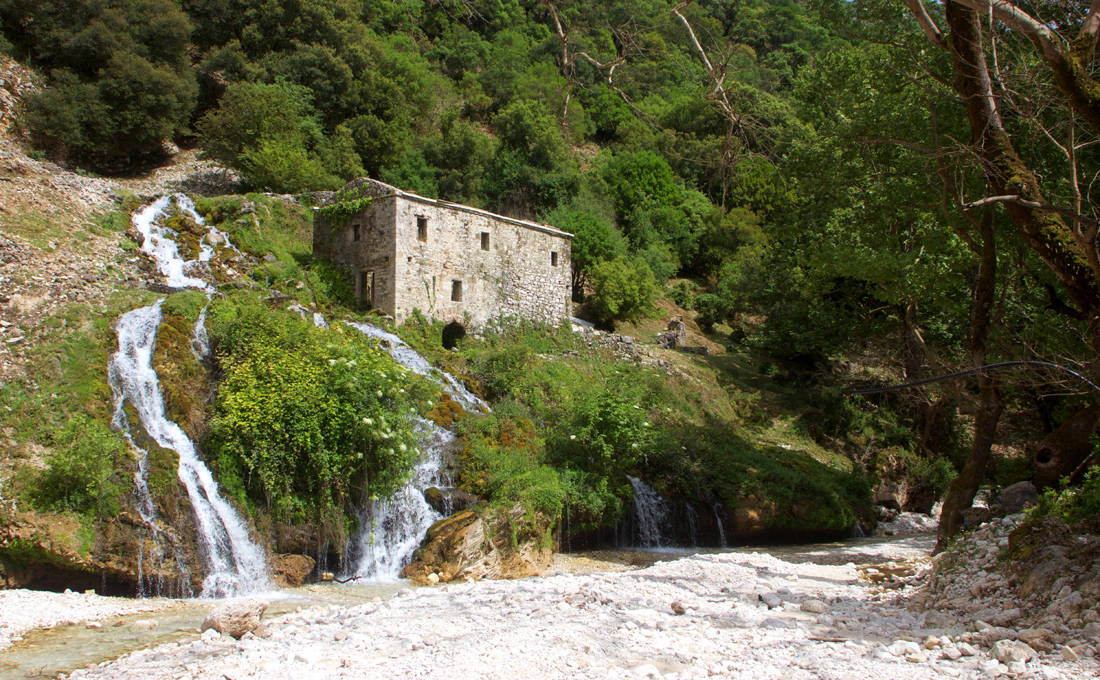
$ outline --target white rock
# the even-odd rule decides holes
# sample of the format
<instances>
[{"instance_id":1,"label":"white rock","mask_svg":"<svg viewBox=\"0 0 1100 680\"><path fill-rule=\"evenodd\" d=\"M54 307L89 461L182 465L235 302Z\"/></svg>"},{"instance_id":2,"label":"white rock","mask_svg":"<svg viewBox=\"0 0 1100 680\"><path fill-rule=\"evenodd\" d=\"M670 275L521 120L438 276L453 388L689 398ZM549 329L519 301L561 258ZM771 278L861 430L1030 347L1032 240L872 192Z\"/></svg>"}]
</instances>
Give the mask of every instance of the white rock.
<instances>
[{"instance_id":1,"label":"white rock","mask_svg":"<svg viewBox=\"0 0 1100 680\"><path fill-rule=\"evenodd\" d=\"M994 658L1003 663L1020 662L1025 662L1036 656L1035 650L1024 642L1009 640L999 640L993 646L991 653Z\"/></svg>"},{"instance_id":2,"label":"white rock","mask_svg":"<svg viewBox=\"0 0 1100 680\"><path fill-rule=\"evenodd\" d=\"M803 611L812 613L821 614L827 611L828 607L825 602L815 599L810 599L808 600L804 600L800 605L800 609Z\"/></svg>"}]
</instances>

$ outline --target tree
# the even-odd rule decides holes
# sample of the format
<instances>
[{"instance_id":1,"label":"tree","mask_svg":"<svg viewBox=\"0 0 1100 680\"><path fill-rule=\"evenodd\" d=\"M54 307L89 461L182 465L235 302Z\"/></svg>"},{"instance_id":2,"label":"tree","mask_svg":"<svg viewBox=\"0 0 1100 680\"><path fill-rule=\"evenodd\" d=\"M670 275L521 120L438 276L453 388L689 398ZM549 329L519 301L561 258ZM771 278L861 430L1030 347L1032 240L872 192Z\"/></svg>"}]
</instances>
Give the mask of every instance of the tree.
<instances>
[{"instance_id":1,"label":"tree","mask_svg":"<svg viewBox=\"0 0 1100 680\"><path fill-rule=\"evenodd\" d=\"M601 323L611 327L615 321L632 321L643 317L651 312L659 291L655 278L647 263L639 257L631 259L621 258L596 263L591 269L590 275L593 292L592 303L593 312Z\"/></svg>"},{"instance_id":2,"label":"tree","mask_svg":"<svg viewBox=\"0 0 1100 680\"><path fill-rule=\"evenodd\" d=\"M1094 355L1088 359L1094 372L1100 371L1095 355L1100 349L1100 262L1097 247L1097 214L1085 212L1087 193L1083 192L1077 179L1080 171L1077 138L1082 134L1094 136L1100 133L1100 83L1091 76L1100 24L1100 2L1092 2L1086 10L1081 7L1050 20L1034 18L1021 5L1003 0L947 0L943 6L943 20L949 32L946 36L922 0L906 0L911 14L929 41L949 53L955 77L954 86L964 105L970 128L968 147L981 170L989 195L960 203L967 212L1002 204L1021 237L1055 275L1076 307L1075 313L1086 321ZM980 383L982 394L975 445L966 467L948 491L937 549L942 550L946 542L961 526L961 511L970 505L984 473L989 451L978 439L991 439L999 409L995 382L986 376ZM1065 153L1067 163L1059 170L1063 180L1036 172L1037 156L1026 157L1019 149L1031 147L1027 134L1044 134ZM1055 110L1040 117L1031 109L1027 89L1007 80L1015 72L1029 73L1037 80L1029 85L1057 98L1044 103ZM987 54L1000 42L1013 48L997 52L1016 62L1004 71L997 61L992 69ZM1069 189L1069 205L1051 202L1047 187L1060 185ZM1006 110L1027 123L1013 127L1005 123ZM972 316L972 350L977 361L983 357L977 349ZM1028 67L1033 59L1046 65L1042 71ZM979 307L989 306L990 300L975 299ZM983 253L983 268L992 256ZM981 286L975 292L984 299Z\"/></svg>"},{"instance_id":3,"label":"tree","mask_svg":"<svg viewBox=\"0 0 1100 680\"><path fill-rule=\"evenodd\" d=\"M196 101L198 87L186 53L191 26L185 14L170 0L103 1L83 0L72 3L41 3L24 0L0 0L0 25L20 55L50 73L47 88L26 98L22 119L37 146L100 170L117 171L163 154L162 143L185 130Z\"/></svg>"},{"instance_id":4,"label":"tree","mask_svg":"<svg viewBox=\"0 0 1100 680\"><path fill-rule=\"evenodd\" d=\"M572 273L572 299L577 302L583 301L584 290L593 267L600 262L615 259L626 254L626 246L623 237L608 221L594 211L573 204L565 206L560 206L546 217L546 222L562 230L574 234L571 245Z\"/></svg>"},{"instance_id":5,"label":"tree","mask_svg":"<svg viewBox=\"0 0 1100 680\"><path fill-rule=\"evenodd\" d=\"M362 172L348 132L342 130L326 141L323 136L303 87L287 84L236 83L229 86L217 109L206 114L197 124L207 155L237 169L245 179L256 186L293 193L333 187ZM341 178L329 170L326 165L339 172L351 175Z\"/></svg>"}]
</instances>

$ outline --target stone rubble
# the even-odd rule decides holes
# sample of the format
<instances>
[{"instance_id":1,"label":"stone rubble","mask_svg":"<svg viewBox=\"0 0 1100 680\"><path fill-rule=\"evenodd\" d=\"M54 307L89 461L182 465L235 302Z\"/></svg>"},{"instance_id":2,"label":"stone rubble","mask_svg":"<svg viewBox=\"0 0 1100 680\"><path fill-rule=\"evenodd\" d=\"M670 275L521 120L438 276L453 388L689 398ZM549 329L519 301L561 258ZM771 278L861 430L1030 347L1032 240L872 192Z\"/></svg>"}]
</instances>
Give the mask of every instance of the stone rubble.
<instances>
[{"instance_id":1,"label":"stone rubble","mask_svg":"<svg viewBox=\"0 0 1100 680\"><path fill-rule=\"evenodd\" d=\"M453 677L458 678L661 678L669 680L711 677L759 679L864 678L1037 678L1052 680L1099 677L1094 645L1075 634L1061 648L1035 649L1022 639L983 640L975 617L926 607L944 590L929 589L928 536L827 550L784 553L784 558L753 552L699 554L657 563L645 569L613 573L563 574L525 580L460 583L402 591L388 601L350 607L311 608L267 622L262 637L250 633L237 640L208 631L200 638L163 645L72 673L74 679L178 678L182 680L265 678ZM1000 602L1000 595L985 590L986 566L955 578L962 591L979 590L979 606ZM894 583L876 585L861 576L871 564L913 566ZM961 550L985 565L986 543L996 551L997 542L982 534L974 547L964 538Z\"/></svg>"}]
</instances>

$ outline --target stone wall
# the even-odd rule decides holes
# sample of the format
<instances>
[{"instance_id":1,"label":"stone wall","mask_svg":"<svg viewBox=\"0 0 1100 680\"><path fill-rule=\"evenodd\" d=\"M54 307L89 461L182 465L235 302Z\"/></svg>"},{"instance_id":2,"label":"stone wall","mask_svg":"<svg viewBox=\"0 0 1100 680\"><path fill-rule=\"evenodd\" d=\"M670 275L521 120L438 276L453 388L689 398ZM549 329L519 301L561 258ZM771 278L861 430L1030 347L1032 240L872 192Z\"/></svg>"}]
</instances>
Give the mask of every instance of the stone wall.
<instances>
[{"instance_id":1,"label":"stone wall","mask_svg":"<svg viewBox=\"0 0 1100 680\"><path fill-rule=\"evenodd\" d=\"M357 180L340 191L343 197L373 196L372 206L343 225L330 225L319 213L315 221L314 250L353 274L357 297L363 301L370 271L373 275L373 306L403 323L416 309L430 318L477 327L495 319L514 318L557 324L570 319L570 235L547 226L500 216L473 208L417 196L371 180Z\"/></svg>"}]
</instances>

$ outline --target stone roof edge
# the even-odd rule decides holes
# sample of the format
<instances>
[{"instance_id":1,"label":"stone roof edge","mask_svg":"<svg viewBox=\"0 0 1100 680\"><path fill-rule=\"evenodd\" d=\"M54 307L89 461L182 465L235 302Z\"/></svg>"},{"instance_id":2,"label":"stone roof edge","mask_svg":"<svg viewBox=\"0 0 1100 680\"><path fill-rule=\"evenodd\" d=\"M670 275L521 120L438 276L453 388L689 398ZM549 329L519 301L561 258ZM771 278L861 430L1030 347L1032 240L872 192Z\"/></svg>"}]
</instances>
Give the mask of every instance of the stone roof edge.
<instances>
[{"instance_id":1,"label":"stone roof edge","mask_svg":"<svg viewBox=\"0 0 1100 680\"><path fill-rule=\"evenodd\" d=\"M574 235L550 226L531 221L501 215L470 206L450 202L439 199L428 198L409 192L394 188L393 192L378 198L383 198L390 195L429 205L453 209L462 211L506 222L552 235L572 239Z\"/></svg>"}]
</instances>

